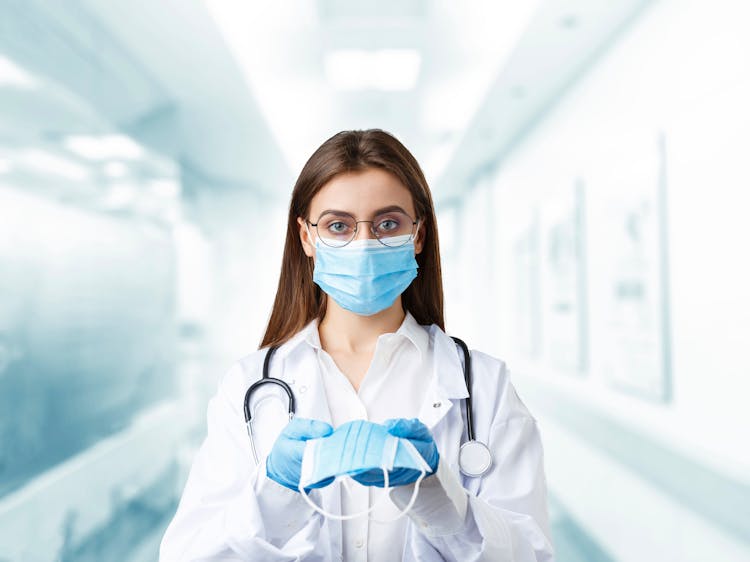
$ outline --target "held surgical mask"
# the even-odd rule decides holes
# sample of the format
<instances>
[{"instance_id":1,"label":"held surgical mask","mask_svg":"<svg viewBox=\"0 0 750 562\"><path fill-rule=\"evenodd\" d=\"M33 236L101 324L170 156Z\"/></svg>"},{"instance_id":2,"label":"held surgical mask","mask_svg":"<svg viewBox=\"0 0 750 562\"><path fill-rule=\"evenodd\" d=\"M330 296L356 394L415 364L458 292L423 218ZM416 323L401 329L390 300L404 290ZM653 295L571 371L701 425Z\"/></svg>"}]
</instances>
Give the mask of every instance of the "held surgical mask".
<instances>
[{"instance_id":1,"label":"held surgical mask","mask_svg":"<svg viewBox=\"0 0 750 562\"><path fill-rule=\"evenodd\" d=\"M391 435L385 426L363 420L356 420L340 425L330 436L307 440L303 456L298 489L310 506L317 511L327 517L340 520L356 518L367 514L374 509L383 498L379 499L365 511L359 513L346 515L335 515L323 510L311 501L304 489L328 479L362 474L374 470L382 470L385 490L384 496L388 495L389 473L399 469L412 469L420 472L411 499L403 511L397 516L391 519L383 520L371 519L381 522L395 521L407 513L415 502L422 479L432 471L430 467L410 441Z\"/></svg>"},{"instance_id":2,"label":"held surgical mask","mask_svg":"<svg viewBox=\"0 0 750 562\"><path fill-rule=\"evenodd\" d=\"M329 247L317 237L315 242L316 254L313 281L317 284L343 308L361 315L369 316L391 306L396 299L410 284L417 275L418 265L414 255L415 250L413 240L396 247L389 247L374 239L354 240L342 247ZM394 243L412 237L408 235L393 237Z\"/></svg>"}]
</instances>

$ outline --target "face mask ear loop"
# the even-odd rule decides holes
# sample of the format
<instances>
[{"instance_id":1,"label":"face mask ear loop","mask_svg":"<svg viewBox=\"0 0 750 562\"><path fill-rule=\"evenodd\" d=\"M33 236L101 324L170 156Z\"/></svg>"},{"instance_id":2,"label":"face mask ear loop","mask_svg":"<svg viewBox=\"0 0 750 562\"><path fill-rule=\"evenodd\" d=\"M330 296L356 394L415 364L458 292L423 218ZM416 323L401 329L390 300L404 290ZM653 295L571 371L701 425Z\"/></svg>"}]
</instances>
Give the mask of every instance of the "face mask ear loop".
<instances>
[{"instance_id":1,"label":"face mask ear loop","mask_svg":"<svg viewBox=\"0 0 750 562\"><path fill-rule=\"evenodd\" d=\"M397 516L386 519L377 519L371 516L367 518L378 523L390 523L405 516L413 506L415 501L417 501L417 494L419 494L419 486L424 478L427 474L425 467L429 468L417 449L411 442L406 439L402 439L401 442L411 454L412 456L422 467L419 471L419 476L414 483L414 489L405 508ZM386 473L384 496L388 495L388 478Z\"/></svg>"},{"instance_id":2,"label":"face mask ear loop","mask_svg":"<svg viewBox=\"0 0 750 562\"><path fill-rule=\"evenodd\" d=\"M316 505L310 498L303 486L299 486L298 490L308 504L317 512L328 518L338 520L348 520L368 515L375 507L381 503L387 494L384 494L366 510L358 513L346 515L337 515L329 512ZM388 470L383 467L385 486L388 486Z\"/></svg>"},{"instance_id":3,"label":"face mask ear loop","mask_svg":"<svg viewBox=\"0 0 750 562\"><path fill-rule=\"evenodd\" d=\"M387 523L395 521L399 519L405 515L410 511L414 504L416 500L418 493L420 484L423 479L426 475L426 472L420 470L420 475L415 482L414 490L411 496L410 500L404 509L396 516L391 518L384 519L372 518L368 518L371 520L380 523ZM389 490L385 491L384 495L388 495ZM386 485L387 487L387 480Z\"/></svg>"}]
</instances>

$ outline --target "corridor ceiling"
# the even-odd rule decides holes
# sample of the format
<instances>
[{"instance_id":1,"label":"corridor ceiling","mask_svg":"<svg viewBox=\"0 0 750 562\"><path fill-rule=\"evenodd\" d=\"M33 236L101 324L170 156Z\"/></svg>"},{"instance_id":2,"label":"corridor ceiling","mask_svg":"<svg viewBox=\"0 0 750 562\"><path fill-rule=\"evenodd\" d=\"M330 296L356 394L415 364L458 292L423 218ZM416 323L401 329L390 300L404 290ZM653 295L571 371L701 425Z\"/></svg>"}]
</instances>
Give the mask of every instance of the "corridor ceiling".
<instances>
[{"instance_id":1,"label":"corridor ceiling","mask_svg":"<svg viewBox=\"0 0 750 562\"><path fill-rule=\"evenodd\" d=\"M439 202L457 197L485 170L502 162L502 157L644 6L649 0L429 1L425 0L260 2L247 0L159 0L48 2L40 0L0 0L0 153L33 146L86 165L79 154L71 153L71 136L127 135L151 153L176 164L187 196L202 190L253 189L263 196L285 201L305 160L321 142L339 130L378 127L394 133L418 158ZM29 76L26 84L1 79L3 58ZM143 173L159 174L145 163Z\"/></svg>"}]
</instances>

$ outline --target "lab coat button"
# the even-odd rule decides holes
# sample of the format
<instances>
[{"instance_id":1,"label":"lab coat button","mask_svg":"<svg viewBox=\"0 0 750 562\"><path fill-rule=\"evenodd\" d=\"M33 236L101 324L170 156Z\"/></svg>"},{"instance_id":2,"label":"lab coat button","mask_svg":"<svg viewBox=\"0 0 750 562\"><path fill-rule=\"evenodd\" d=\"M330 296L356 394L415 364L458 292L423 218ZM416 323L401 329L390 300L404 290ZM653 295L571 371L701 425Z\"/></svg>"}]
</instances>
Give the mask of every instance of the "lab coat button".
<instances>
[{"instance_id":1,"label":"lab coat button","mask_svg":"<svg viewBox=\"0 0 750 562\"><path fill-rule=\"evenodd\" d=\"M301 385L299 389L300 393L302 393L306 392L307 388L305 385Z\"/></svg>"},{"instance_id":2,"label":"lab coat button","mask_svg":"<svg viewBox=\"0 0 750 562\"><path fill-rule=\"evenodd\" d=\"M442 407L441 406L441 402L438 401L438 402L433 403L433 407L436 408Z\"/></svg>"},{"instance_id":3,"label":"lab coat button","mask_svg":"<svg viewBox=\"0 0 750 562\"><path fill-rule=\"evenodd\" d=\"M364 542L361 538L356 540L355 545L358 548L362 548L364 543Z\"/></svg>"}]
</instances>

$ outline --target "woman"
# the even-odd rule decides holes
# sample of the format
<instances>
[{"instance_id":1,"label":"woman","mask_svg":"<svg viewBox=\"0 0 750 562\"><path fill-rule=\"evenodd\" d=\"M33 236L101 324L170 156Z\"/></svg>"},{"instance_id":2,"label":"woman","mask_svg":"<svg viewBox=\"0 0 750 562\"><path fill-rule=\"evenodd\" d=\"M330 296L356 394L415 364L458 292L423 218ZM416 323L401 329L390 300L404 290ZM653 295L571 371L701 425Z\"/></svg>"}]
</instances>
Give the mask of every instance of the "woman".
<instances>
[{"instance_id":1,"label":"woman","mask_svg":"<svg viewBox=\"0 0 750 562\"><path fill-rule=\"evenodd\" d=\"M489 447L493 463L483 476L467 476L458 470L458 449L467 440L463 351L444 331L442 286L436 221L430 191L416 159L397 139L380 129L339 132L320 146L306 163L293 190L282 266L276 299L260 349L237 361L223 378L208 407L208 434L194 461L176 514L164 535L160 551L161 561L194 560L481 560L525 562L553 560L547 513L543 454L537 423L515 393L504 361L473 349L471 358L474 436ZM414 445L429 467L407 516L385 524L363 517L342 520L321 516L298 490L306 442L329 436L351 420L386 426L389 433ZM403 478L383 503L384 482L371 474L350 479L330 479L309 488L309 499L334 515L361 512L376 504L370 515L379 521L397 514L408 505L418 478ZM269 375L289 384L296 402L296 415L290 422L286 416L287 397L277 384L264 384L252 399L253 444L246 433L242 399L250 385L261 378L268 349L278 345L269 362Z\"/></svg>"}]
</instances>

